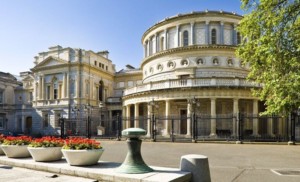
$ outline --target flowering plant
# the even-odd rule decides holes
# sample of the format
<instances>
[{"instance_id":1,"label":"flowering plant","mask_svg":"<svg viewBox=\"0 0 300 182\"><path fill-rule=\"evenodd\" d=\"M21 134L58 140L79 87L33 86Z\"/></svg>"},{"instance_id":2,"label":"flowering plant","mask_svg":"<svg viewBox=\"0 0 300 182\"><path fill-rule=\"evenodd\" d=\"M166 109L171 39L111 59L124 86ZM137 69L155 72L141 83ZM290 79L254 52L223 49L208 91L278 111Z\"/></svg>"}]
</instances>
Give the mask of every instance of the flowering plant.
<instances>
[{"instance_id":1,"label":"flowering plant","mask_svg":"<svg viewBox=\"0 0 300 182\"><path fill-rule=\"evenodd\" d=\"M0 136L0 144L3 143L3 142L5 138L5 137L2 133Z\"/></svg>"},{"instance_id":2,"label":"flowering plant","mask_svg":"<svg viewBox=\"0 0 300 182\"><path fill-rule=\"evenodd\" d=\"M4 139L3 144L4 145L26 145L30 144L30 143L32 139L30 136L20 136L18 137L8 136Z\"/></svg>"},{"instance_id":3,"label":"flowering plant","mask_svg":"<svg viewBox=\"0 0 300 182\"><path fill-rule=\"evenodd\" d=\"M46 137L38 138L37 138L31 141L31 144L30 142L29 147L36 147L34 148L41 147L62 147L64 144L64 140L60 138L57 138L49 136L44 136Z\"/></svg>"},{"instance_id":4,"label":"flowering plant","mask_svg":"<svg viewBox=\"0 0 300 182\"><path fill-rule=\"evenodd\" d=\"M62 147L63 149L76 150L87 150L96 149L100 149L103 147L99 144L101 143L93 139L89 139L77 137L75 138L66 139L65 142L64 146Z\"/></svg>"}]
</instances>

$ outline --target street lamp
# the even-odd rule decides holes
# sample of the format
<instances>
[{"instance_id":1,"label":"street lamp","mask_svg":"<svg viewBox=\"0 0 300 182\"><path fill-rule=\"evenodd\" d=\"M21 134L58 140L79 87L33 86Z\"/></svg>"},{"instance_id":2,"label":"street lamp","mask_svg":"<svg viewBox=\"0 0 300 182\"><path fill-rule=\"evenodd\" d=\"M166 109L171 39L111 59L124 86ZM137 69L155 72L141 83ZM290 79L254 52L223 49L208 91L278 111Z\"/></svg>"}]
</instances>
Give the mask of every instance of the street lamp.
<instances>
[{"instance_id":1,"label":"street lamp","mask_svg":"<svg viewBox=\"0 0 300 182\"><path fill-rule=\"evenodd\" d=\"M151 118L150 118L152 125L152 133L151 140L153 141L157 140L155 139L156 133L156 126L154 112L154 106L157 110L159 108L158 103L157 105L152 97L152 99L149 103L148 101L148 105L152 106L151 107Z\"/></svg>"},{"instance_id":2,"label":"street lamp","mask_svg":"<svg viewBox=\"0 0 300 182\"><path fill-rule=\"evenodd\" d=\"M192 138L193 142L196 142L197 129L197 125L196 112L195 112L197 107L198 109L200 106L200 101L194 97L192 98L194 99L190 99L189 102L191 104L192 114L192 124L193 122L192 129L193 133L192 134Z\"/></svg>"}]
</instances>

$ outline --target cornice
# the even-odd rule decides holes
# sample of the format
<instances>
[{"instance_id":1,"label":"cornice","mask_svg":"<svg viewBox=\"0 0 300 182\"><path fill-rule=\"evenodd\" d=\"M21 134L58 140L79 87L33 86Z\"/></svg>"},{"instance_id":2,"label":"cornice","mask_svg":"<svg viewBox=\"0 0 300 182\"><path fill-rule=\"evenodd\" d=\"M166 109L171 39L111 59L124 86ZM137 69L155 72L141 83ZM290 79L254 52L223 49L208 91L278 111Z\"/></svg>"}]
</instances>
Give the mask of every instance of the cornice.
<instances>
[{"instance_id":1,"label":"cornice","mask_svg":"<svg viewBox=\"0 0 300 182\"><path fill-rule=\"evenodd\" d=\"M153 60L163 56L170 55L174 54L174 53L178 54L178 53L194 51L200 50L217 49L221 49L225 50L225 49L229 50L234 51L237 49L237 46L231 45L210 45L206 44L208 45L194 45L190 46L180 47L169 49L156 53L153 55L147 57L142 60L141 67L140 67L141 69L144 65L145 64Z\"/></svg>"},{"instance_id":2,"label":"cornice","mask_svg":"<svg viewBox=\"0 0 300 182\"><path fill-rule=\"evenodd\" d=\"M201 17L210 16L222 16L222 17L226 16L235 19L240 20L244 17L241 15L237 14L233 12L219 11L192 11L194 12L183 14L178 14L174 16L165 18L164 20L160 21L149 28L147 29L143 35L141 40L143 41L147 34L149 33L153 30L159 27L175 21L178 21L184 19L196 17L201 16Z\"/></svg>"}]
</instances>

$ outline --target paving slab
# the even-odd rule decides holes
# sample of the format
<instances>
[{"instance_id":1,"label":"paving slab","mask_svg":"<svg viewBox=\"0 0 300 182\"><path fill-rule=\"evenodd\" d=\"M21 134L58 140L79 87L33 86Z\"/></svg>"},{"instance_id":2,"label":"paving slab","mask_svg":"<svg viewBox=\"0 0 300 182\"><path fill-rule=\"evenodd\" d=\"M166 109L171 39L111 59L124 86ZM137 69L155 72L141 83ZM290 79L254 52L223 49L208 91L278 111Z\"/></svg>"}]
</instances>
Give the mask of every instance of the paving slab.
<instances>
[{"instance_id":1,"label":"paving slab","mask_svg":"<svg viewBox=\"0 0 300 182\"><path fill-rule=\"evenodd\" d=\"M122 164L118 163L102 161L99 161L97 165L89 166L71 166L67 163L65 159L59 161L51 162L36 162L31 158L9 158L5 156L0 156L0 163L6 165L31 169L61 174L82 177L89 178L101 181L140 182L162 182L166 181L179 182L183 182L190 181L191 177L191 173L187 172L183 172L176 168L171 168L151 166L155 171L147 173L141 174L128 174L118 173L114 170Z\"/></svg>"}]
</instances>

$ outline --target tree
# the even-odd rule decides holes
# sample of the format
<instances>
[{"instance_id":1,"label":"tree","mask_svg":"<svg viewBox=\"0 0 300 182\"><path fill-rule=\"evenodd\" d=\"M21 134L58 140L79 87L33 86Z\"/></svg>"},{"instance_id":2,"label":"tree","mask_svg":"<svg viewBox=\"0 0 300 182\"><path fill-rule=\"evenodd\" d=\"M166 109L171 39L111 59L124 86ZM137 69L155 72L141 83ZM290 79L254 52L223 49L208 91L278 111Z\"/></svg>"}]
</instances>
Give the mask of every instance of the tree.
<instances>
[{"instance_id":1,"label":"tree","mask_svg":"<svg viewBox=\"0 0 300 182\"><path fill-rule=\"evenodd\" d=\"M251 12L242 19L238 28L239 32L243 35L243 41L237 50L237 54L242 60L243 64L250 63L250 72L247 78L263 84L263 88L253 90L254 95L258 96L261 100L265 101L266 106L266 110L263 114L276 114L281 113L286 115L300 106L300 18L300 0L241 0L243 9Z\"/></svg>"}]
</instances>

